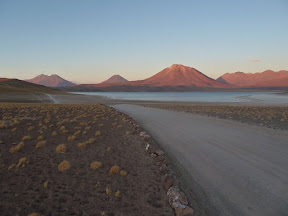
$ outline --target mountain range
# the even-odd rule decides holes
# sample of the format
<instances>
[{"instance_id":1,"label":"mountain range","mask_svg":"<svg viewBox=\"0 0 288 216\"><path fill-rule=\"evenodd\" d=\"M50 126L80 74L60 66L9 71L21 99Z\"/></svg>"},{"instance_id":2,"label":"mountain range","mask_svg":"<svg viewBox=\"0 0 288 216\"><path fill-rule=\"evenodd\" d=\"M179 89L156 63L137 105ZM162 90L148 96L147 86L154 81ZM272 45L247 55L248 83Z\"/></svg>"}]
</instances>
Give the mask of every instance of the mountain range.
<instances>
[{"instance_id":1,"label":"mountain range","mask_svg":"<svg viewBox=\"0 0 288 216\"><path fill-rule=\"evenodd\" d=\"M216 80L209 77L194 68L181 65L182 64L173 64L172 66L168 67L156 74L144 80L130 81L119 75L115 75L100 83L96 84L83 84L77 85L62 78L55 74L50 76L44 75L42 74L32 79L27 81L51 87L56 87L68 91L223 91L233 91L239 89L259 89L288 88L288 71L284 70L277 72L269 70L259 73L245 73L243 72L227 73L221 76Z\"/></svg>"},{"instance_id":2,"label":"mountain range","mask_svg":"<svg viewBox=\"0 0 288 216\"><path fill-rule=\"evenodd\" d=\"M48 75L41 74L31 79L25 80L25 81L36 84L43 85L49 87L64 87L71 86L75 85L75 84L71 82L66 80L59 76L55 74L50 75L52 76L46 76Z\"/></svg>"}]
</instances>

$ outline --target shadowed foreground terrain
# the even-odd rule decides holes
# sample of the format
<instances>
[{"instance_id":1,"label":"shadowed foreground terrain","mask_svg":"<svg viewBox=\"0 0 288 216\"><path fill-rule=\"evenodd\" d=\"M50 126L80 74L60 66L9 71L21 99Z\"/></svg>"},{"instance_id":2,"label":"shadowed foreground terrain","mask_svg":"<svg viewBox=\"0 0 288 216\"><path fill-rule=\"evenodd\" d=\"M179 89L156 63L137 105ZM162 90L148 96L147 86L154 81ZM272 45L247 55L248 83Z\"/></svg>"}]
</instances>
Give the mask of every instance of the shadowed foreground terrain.
<instances>
[{"instance_id":1,"label":"shadowed foreground terrain","mask_svg":"<svg viewBox=\"0 0 288 216\"><path fill-rule=\"evenodd\" d=\"M135 129L124 116L114 110L103 105L64 105L42 104L0 104L0 192L1 196L0 203L1 216L22 215L28 215L34 212L44 215L137 215L174 215L173 211L168 203L165 190L161 181L158 168L152 158L146 153L144 139L133 133ZM120 166L114 167L111 175L111 166Z\"/></svg>"}]
</instances>

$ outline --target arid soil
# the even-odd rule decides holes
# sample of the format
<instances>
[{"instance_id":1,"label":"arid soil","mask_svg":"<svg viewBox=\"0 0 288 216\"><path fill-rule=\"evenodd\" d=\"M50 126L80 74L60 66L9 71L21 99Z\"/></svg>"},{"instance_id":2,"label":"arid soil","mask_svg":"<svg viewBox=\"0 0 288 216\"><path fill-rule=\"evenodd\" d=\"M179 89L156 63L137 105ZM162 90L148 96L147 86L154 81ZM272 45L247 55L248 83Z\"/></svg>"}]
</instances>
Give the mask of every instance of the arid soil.
<instances>
[{"instance_id":1,"label":"arid soil","mask_svg":"<svg viewBox=\"0 0 288 216\"><path fill-rule=\"evenodd\" d=\"M219 105L215 106L207 105L192 105L160 104L146 104L143 106L152 107L166 109L170 110L187 112L197 114L225 119L233 120L238 121L245 123L268 127L270 128L288 130L288 106L225 106Z\"/></svg>"},{"instance_id":2,"label":"arid soil","mask_svg":"<svg viewBox=\"0 0 288 216\"><path fill-rule=\"evenodd\" d=\"M36 104L10 104L0 104L0 195L0 208L1 216L12 215L26 216L34 212L40 215L129 215L174 215L172 208L169 206L165 190L159 174L159 170L154 161L146 151L144 138L135 133L134 128L123 115L104 105L70 105ZM111 166L120 166L114 168L115 173L111 174ZM93 165L94 169L90 168L92 162L100 162ZM61 144L65 145L66 150L60 147L56 149Z\"/></svg>"}]
</instances>

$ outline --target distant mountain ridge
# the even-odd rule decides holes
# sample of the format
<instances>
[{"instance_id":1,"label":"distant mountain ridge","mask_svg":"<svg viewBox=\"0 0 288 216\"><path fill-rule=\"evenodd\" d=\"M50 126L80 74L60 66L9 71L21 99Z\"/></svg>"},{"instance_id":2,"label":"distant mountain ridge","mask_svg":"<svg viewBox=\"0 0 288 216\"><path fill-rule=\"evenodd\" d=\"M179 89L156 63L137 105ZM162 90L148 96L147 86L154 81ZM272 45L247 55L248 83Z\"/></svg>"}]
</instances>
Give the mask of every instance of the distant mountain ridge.
<instances>
[{"instance_id":1,"label":"distant mountain ridge","mask_svg":"<svg viewBox=\"0 0 288 216\"><path fill-rule=\"evenodd\" d=\"M31 79L25 80L25 81L36 84L43 85L49 87L64 87L77 85L69 81L64 79L56 74L53 74L50 76L42 74Z\"/></svg>"},{"instance_id":2,"label":"distant mountain ridge","mask_svg":"<svg viewBox=\"0 0 288 216\"><path fill-rule=\"evenodd\" d=\"M113 76L106 80L101 83L104 84L106 83L109 84L121 83L125 83L129 81L128 80L119 75L113 75Z\"/></svg>"},{"instance_id":3,"label":"distant mountain ridge","mask_svg":"<svg viewBox=\"0 0 288 216\"><path fill-rule=\"evenodd\" d=\"M227 73L218 78L217 81L232 85L238 87L288 87L288 71L282 70L277 72L270 70L266 70L266 71L258 73L249 73L239 72L231 73Z\"/></svg>"}]
</instances>

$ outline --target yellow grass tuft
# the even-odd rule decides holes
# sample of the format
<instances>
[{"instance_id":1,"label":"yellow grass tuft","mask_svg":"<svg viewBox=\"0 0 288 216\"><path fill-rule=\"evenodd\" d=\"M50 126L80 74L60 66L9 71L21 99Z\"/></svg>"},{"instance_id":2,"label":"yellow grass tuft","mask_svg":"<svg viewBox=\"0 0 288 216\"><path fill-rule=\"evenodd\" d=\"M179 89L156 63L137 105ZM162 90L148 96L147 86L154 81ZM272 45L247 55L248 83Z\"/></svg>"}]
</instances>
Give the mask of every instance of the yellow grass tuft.
<instances>
[{"instance_id":1,"label":"yellow grass tuft","mask_svg":"<svg viewBox=\"0 0 288 216\"><path fill-rule=\"evenodd\" d=\"M109 195L111 194L111 190L108 188L106 188L106 194Z\"/></svg>"},{"instance_id":2,"label":"yellow grass tuft","mask_svg":"<svg viewBox=\"0 0 288 216\"><path fill-rule=\"evenodd\" d=\"M118 166L112 166L110 170L110 174L112 174L113 175L118 173L120 169L120 167Z\"/></svg>"},{"instance_id":3,"label":"yellow grass tuft","mask_svg":"<svg viewBox=\"0 0 288 216\"><path fill-rule=\"evenodd\" d=\"M100 162L94 161L96 162L92 162L90 166L91 169L95 170L101 167L102 165L102 163Z\"/></svg>"},{"instance_id":4,"label":"yellow grass tuft","mask_svg":"<svg viewBox=\"0 0 288 216\"><path fill-rule=\"evenodd\" d=\"M12 169L16 167L16 164L13 164L9 166L8 169L8 170Z\"/></svg>"},{"instance_id":5,"label":"yellow grass tuft","mask_svg":"<svg viewBox=\"0 0 288 216\"><path fill-rule=\"evenodd\" d=\"M21 141L19 144L13 147L11 147L9 152L12 153L18 152L24 145L23 141L22 143Z\"/></svg>"},{"instance_id":6,"label":"yellow grass tuft","mask_svg":"<svg viewBox=\"0 0 288 216\"><path fill-rule=\"evenodd\" d=\"M101 134L100 130L99 132L98 130L95 134L95 136L100 136Z\"/></svg>"},{"instance_id":7,"label":"yellow grass tuft","mask_svg":"<svg viewBox=\"0 0 288 216\"><path fill-rule=\"evenodd\" d=\"M42 147L46 144L46 141L41 141L37 143L35 149L38 149Z\"/></svg>"},{"instance_id":8,"label":"yellow grass tuft","mask_svg":"<svg viewBox=\"0 0 288 216\"><path fill-rule=\"evenodd\" d=\"M95 139L94 138L90 138L88 141L89 144L90 142L90 144L95 142Z\"/></svg>"},{"instance_id":9,"label":"yellow grass tuft","mask_svg":"<svg viewBox=\"0 0 288 216\"><path fill-rule=\"evenodd\" d=\"M118 125L117 128L120 129L122 128L122 125Z\"/></svg>"},{"instance_id":10,"label":"yellow grass tuft","mask_svg":"<svg viewBox=\"0 0 288 216\"><path fill-rule=\"evenodd\" d=\"M65 130L65 126L61 126L60 128L61 132L63 130Z\"/></svg>"},{"instance_id":11,"label":"yellow grass tuft","mask_svg":"<svg viewBox=\"0 0 288 216\"><path fill-rule=\"evenodd\" d=\"M22 139L22 141L26 141L31 140L31 136L24 136Z\"/></svg>"},{"instance_id":12,"label":"yellow grass tuft","mask_svg":"<svg viewBox=\"0 0 288 216\"><path fill-rule=\"evenodd\" d=\"M127 174L127 172L123 170L121 170L120 173L121 176L126 176Z\"/></svg>"},{"instance_id":13,"label":"yellow grass tuft","mask_svg":"<svg viewBox=\"0 0 288 216\"><path fill-rule=\"evenodd\" d=\"M61 134L62 132L62 134L66 134L70 131L66 130L62 130Z\"/></svg>"},{"instance_id":14,"label":"yellow grass tuft","mask_svg":"<svg viewBox=\"0 0 288 216\"><path fill-rule=\"evenodd\" d=\"M121 194L120 196L120 191L118 190L114 195L117 199L120 198Z\"/></svg>"},{"instance_id":15,"label":"yellow grass tuft","mask_svg":"<svg viewBox=\"0 0 288 216\"><path fill-rule=\"evenodd\" d=\"M28 215L29 216L41 216L41 214L34 212Z\"/></svg>"},{"instance_id":16,"label":"yellow grass tuft","mask_svg":"<svg viewBox=\"0 0 288 216\"><path fill-rule=\"evenodd\" d=\"M66 148L65 144L61 144L56 147L56 152L59 153L65 153L66 152Z\"/></svg>"},{"instance_id":17,"label":"yellow grass tuft","mask_svg":"<svg viewBox=\"0 0 288 216\"><path fill-rule=\"evenodd\" d=\"M81 133L81 131L79 130L74 133L75 136Z\"/></svg>"},{"instance_id":18,"label":"yellow grass tuft","mask_svg":"<svg viewBox=\"0 0 288 216\"><path fill-rule=\"evenodd\" d=\"M39 141L44 139L43 136L39 136L37 139L38 141L39 139Z\"/></svg>"},{"instance_id":19,"label":"yellow grass tuft","mask_svg":"<svg viewBox=\"0 0 288 216\"><path fill-rule=\"evenodd\" d=\"M34 126L30 126L28 129L28 131L30 131L34 130L35 127Z\"/></svg>"},{"instance_id":20,"label":"yellow grass tuft","mask_svg":"<svg viewBox=\"0 0 288 216\"><path fill-rule=\"evenodd\" d=\"M16 167L17 168L21 166L22 165L24 165L28 162L26 157L22 157L24 158L19 159L19 161Z\"/></svg>"},{"instance_id":21,"label":"yellow grass tuft","mask_svg":"<svg viewBox=\"0 0 288 216\"><path fill-rule=\"evenodd\" d=\"M76 136L72 135L73 136L69 136L67 139L68 141L72 141L76 139Z\"/></svg>"},{"instance_id":22,"label":"yellow grass tuft","mask_svg":"<svg viewBox=\"0 0 288 216\"><path fill-rule=\"evenodd\" d=\"M18 129L16 128L14 128L10 131L14 132Z\"/></svg>"},{"instance_id":23,"label":"yellow grass tuft","mask_svg":"<svg viewBox=\"0 0 288 216\"><path fill-rule=\"evenodd\" d=\"M55 132L54 130L51 135L52 136L56 136L57 134L56 130Z\"/></svg>"},{"instance_id":24,"label":"yellow grass tuft","mask_svg":"<svg viewBox=\"0 0 288 216\"><path fill-rule=\"evenodd\" d=\"M132 133L130 131L126 131L126 135L130 135Z\"/></svg>"},{"instance_id":25,"label":"yellow grass tuft","mask_svg":"<svg viewBox=\"0 0 288 216\"><path fill-rule=\"evenodd\" d=\"M79 149L81 149L85 147L86 145L86 143L78 143L77 145Z\"/></svg>"},{"instance_id":26,"label":"yellow grass tuft","mask_svg":"<svg viewBox=\"0 0 288 216\"><path fill-rule=\"evenodd\" d=\"M58 166L58 170L62 172L63 171L70 169L71 167L70 163L66 160L63 160Z\"/></svg>"},{"instance_id":27,"label":"yellow grass tuft","mask_svg":"<svg viewBox=\"0 0 288 216\"><path fill-rule=\"evenodd\" d=\"M43 183L43 187L46 188L47 188L48 184L48 181L46 181Z\"/></svg>"}]
</instances>

